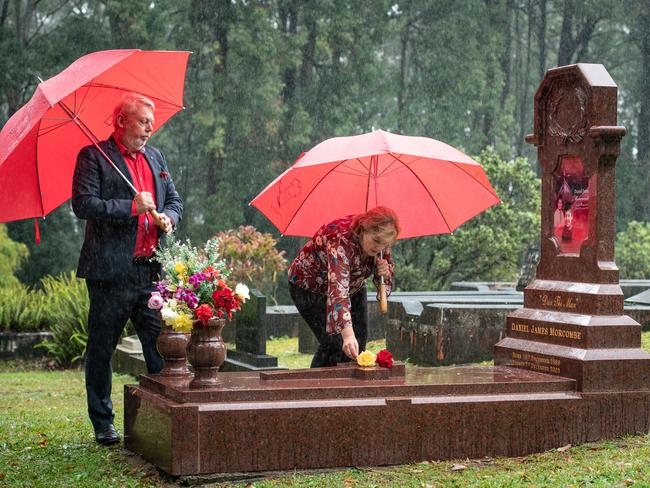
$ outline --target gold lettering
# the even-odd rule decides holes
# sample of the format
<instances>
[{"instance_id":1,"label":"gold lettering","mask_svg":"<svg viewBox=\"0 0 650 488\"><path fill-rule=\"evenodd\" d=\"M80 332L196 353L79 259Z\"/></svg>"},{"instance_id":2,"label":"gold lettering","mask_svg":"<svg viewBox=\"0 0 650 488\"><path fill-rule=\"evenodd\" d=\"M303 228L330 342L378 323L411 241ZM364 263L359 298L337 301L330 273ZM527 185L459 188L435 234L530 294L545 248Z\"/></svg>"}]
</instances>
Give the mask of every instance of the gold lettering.
<instances>
[{"instance_id":1,"label":"gold lettering","mask_svg":"<svg viewBox=\"0 0 650 488\"><path fill-rule=\"evenodd\" d=\"M548 329L547 327L539 326L533 326L531 330L531 331L533 334L542 335L548 335Z\"/></svg>"},{"instance_id":2,"label":"gold lettering","mask_svg":"<svg viewBox=\"0 0 650 488\"><path fill-rule=\"evenodd\" d=\"M560 365L560 360L556 358L548 358L527 353L519 354L521 353L512 352L513 361L512 366L520 367L531 370L547 373L560 374L561 370Z\"/></svg>"},{"instance_id":3,"label":"gold lettering","mask_svg":"<svg viewBox=\"0 0 650 488\"><path fill-rule=\"evenodd\" d=\"M529 332L529 328L527 324L525 324L513 322L511 326L512 331L528 333Z\"/></svg>"},{"instance_id":4,"label":"gold lettering","mask_svg":"<svg viewBox=\"0 0 650 488\"><path fill-rule=\"evenodd\" d=\"M577 340L581 340L582 332L578 331L572 331L551 327L549 331L549 335L557 337L572 339Z\"/></svg>"},{"instance_id":5,"label":"gold lettering","mask_svg":"<svg viewBox=\"0 0 650 488\"><path fill-rule=\"evenodd\" d=\"M565 299L560 295L556 295L552 297L544 293L541 297L542 306L551 307L555 307L565 309L575 310L579 301L579 297L574 298L572 297L566 297Z\"/></svg>"}]
</instances>

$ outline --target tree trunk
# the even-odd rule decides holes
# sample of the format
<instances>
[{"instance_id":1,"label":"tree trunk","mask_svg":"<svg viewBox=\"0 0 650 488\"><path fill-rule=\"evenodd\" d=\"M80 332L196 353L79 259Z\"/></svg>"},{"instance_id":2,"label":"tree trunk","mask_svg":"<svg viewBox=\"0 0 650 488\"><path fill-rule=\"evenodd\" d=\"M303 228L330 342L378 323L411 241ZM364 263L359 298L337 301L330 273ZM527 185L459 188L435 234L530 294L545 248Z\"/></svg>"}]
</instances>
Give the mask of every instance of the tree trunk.
<instances>
[{"instance_id":1,"label":"tree trunk","mask_svg":"<svg viewBox=\"0 0 650 488\"><path fill-rule=\"evenodd\" d=\"M540 13L537 26L537 36L539 52L539 81L541 82L545 75L546 69L546 43L547 9L547 0L539 0L539 9Z\"/></svg>"},{"instance_id":2,"label":"tree trunk","mask_svg":"<svg viewBox=\"0 0 650 488\"><path fill-rule=\"evenodd\" d=\"M213 27L214 38L218 45L218 51L213 66L213 97L218 107L226 107L225 91L228 65L229 42L228 37L229 30L232 19L232 3L228 0L219 0L214 10ZM206 188L206 197L216 194L221 173L225 163L230 132L230 118L226 117L225 125L222 129L224 134L224 144L220 150L216 148L208 153ZM215 134L217 129L215 126Z\"/></svg>"},{"instance_id":3,"label":"tree trunk","mask_svg":"<svg viewBox=\"0 0 650 488\"><path fill-rule=\"evenodd\" d=\"M508 0L506 7L505 32L505 38L504 47L500 62L502 70L504 74L504 82L500 97L500 108L503 110L508 97L510 94L512 82L512 43L513 39L512 30L512 12L515 8L515 4L514 0Z\"/></svg>"},{"instance_id":4,"label":"tree trunk","mask_svg":"<svg viewBox=\"0 0 650 488\"><path fill-rule=\"evenodd\" d=\"M297 31L298 18L297 5L295 0L287 2L281 2L279 10L279 14L281 25L281 30L285 33L286 37L291 38L295 36ZM296 86L296 68L287 66L284 72L283 79L284 83L283 92L283 101L286 103L294 97Z\"/></svg>"},{"instance_id":5,"label":"tree trunk","mask_svg":"<svg viewBox=\"0 0 650 488\"><path fill-rule=\"evenodd\" d=\"M300 73L300 87L305 88L311 85L313 77L313 73L315 58L315 50L318 32L316 20L313 15L310 15L307 21L307 29L308 33L307 40L302 51L302 59Z\"/></svg>"},{"instance_id":6,"label":"tree trunk","mask_svg":"<svg viewBox=\"0 0 650 488\"><path fill-rule=\"evenodd\" d=\"M562 25L559 45L558 60L558 66L562 66L570 64L575 47L574 46L573 31L574 9L573 0L564 0L564 4Z\"/></svg>"},{"instance_id":7,"label":"tree trunk","mask_svg":"<svg viewBox=\"0 0 650 488\"><path fill-rule=\"evenodd\" d=\"M405 126L404 121L404 109L406 97L407 83L406 77L407 69L407 56L408 46L410 39L411 22L407 22L404 27L400 35L400 66L397 99L397 130L401 133L404 129Z\"/></svg>"},{"instance_id":8,"label":"tree trunk","mask_svg":"<svg viewBox=\"0 0 650 488\"><path fill-rule=\"evenodd\" d=\"M530 113L530 109L528 97L530 82L531 57L532 47L532 36L534 21L534 8L532 4L532 0L528 0L527 5L527 28L525 65L522 74L522 87L520 108L519 121L519 132L517 148L517 155L523 155L525 136L528 129L528 117Z\"/></svg>"},{"instance_id":9,"label":"tree trunk","mask_svg":"<svg viewBox=\"0 0 650 488\"><path fill-rule=\"evenodd\" d=\"M639 39L639 48L641 56L640 97L640 106L638 118L638 123L637 160L647 163L650 161L650 13L644 13L638 17Z\"/></svg>"}]
</instances>

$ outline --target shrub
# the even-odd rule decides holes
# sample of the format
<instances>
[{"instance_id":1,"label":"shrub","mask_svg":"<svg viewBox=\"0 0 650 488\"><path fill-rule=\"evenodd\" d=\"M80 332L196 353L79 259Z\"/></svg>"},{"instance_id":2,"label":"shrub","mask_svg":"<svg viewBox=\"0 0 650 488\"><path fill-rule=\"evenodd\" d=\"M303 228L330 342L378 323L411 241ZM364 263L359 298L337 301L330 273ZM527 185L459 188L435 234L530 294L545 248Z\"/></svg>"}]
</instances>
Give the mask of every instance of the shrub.
<instances>
[{"instance_id":1,"label":"shrub","mask_svg":"<svg viewBox=\"0 0 650 488\"><path fill-rule=\"evenodd\" d=\"M40 290L33 291L23 284L18 283L4 288L0 288L0 330L10 330L18 332L33 331L39 331L47 327L48 323L48 314L46 308L46 303L45 296Z\"/></svg>"},{"instance_id":2,"label":"shrub","mask_svg":"<svg viewBox=\"0 0 650 488\"><path fill-rule=\"evenodd\" d=\"M15 277L15 273L21 265L28 257L29 253L26 244L15 242L9 238L5 224L0 224L0 287L8 286L12 286L19 283L18 279Z\"/></svg>"},{"instance_id":3,"label":"shrub","mask_svg":"<svg viewBox=\"0 0 650 488\"><path fill-rule=\"evenodd\" d=\"M628 279L646 279L650 278L650 223L644 222L630 221L626 230L618 233L616 241L616 262L619 267L621 278Z\"/></svg>"},{"instance_id":4,"label":"shrub","mask_svg":"<svg viewBox=\"0 0 650 488\"><path fill-rule=\"evenodd\" d=\"M227 265L232 271L230 276L234 282L241 282L258 289L277 304L276 294L277 290L277 274L287 268L284 252L276 249L276 240L268 233L260 233L252 226L241 226L237 229L233 229L219 233L215 236L219 243L219 249L221 254L226 261Z\"/></svg>"},{"instance_id":5,"label":"shrub","mask_svg":"<svg viewBox=\"0 0 650 488\"><path fill-rule=\"evenodd\" d=\"M89 307L89 301L85 281L77 278L74 272L60 274L58 277L46 276L41 281L46 297L47 309L51 324L50 329L53 335L53 339L44 341L38 346L47 349L48 353L53 357L59 366L66 367L76 364L84 355L87 341L87 319Z\"/></svg>"}]
</instances>

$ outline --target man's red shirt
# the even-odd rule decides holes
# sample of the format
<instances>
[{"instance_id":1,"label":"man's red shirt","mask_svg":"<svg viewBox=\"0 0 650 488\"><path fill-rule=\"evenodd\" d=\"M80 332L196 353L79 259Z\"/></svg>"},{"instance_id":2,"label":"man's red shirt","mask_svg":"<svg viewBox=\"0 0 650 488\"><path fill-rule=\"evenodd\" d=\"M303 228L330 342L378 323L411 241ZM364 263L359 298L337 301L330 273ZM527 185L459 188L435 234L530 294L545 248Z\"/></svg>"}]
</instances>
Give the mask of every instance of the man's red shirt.
<instances>
[{"instance_id":1,"label":"man's red shirt","mask_svg":"<svg viewBox=\"0 0 650 488\"><path fill-rule=\"evenodd\" d=\"M134 153L129 152L123 144L113 134L113 138L124 158L132 178L133 184L137 191L141 192L145 191L151 193L154 203L156 200L155 181L150 167L142 151L138 151ZM138 224L134 256L151 256L154 252L158 243L158 229L151 215L147 212L138 216ZM132 216L137 216L135 198L132 203L132 208L131 212ZM144 223L148 221L148 226Z\"/></svg>"}]
</instances>

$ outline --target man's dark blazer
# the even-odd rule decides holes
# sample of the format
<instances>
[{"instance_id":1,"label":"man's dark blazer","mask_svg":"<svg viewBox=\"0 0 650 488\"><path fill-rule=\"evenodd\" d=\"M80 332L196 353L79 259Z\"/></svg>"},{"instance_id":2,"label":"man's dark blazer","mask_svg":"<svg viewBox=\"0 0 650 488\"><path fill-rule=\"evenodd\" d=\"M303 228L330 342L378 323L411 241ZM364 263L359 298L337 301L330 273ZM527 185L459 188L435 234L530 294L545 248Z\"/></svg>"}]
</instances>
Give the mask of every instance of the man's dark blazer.
<instances>
[{"instance_id":1,"label":"man's dark blazer","mask_svg":"<svg viewBox=\"0 0 650 488\"><path fill-rule=\"evenodd\" d=\"M92 145L83 148L79 153L74 173L72 193L72 208L77 217L87 220L84 240L78 264L78 276L94 280L115 281L124 281L129 279L133 266L132 262L136 241L138 217L131 215L133 192L110 164L106 161L97 148ZM168 215L176 226L181 219L183 207L182 200L176 191L168 171L164 157L160 151L146 144L144 148L144 155L151 168L155 183L157 211ZM98 144L128 179L132 181L127 165L115 142L112 138ZM165 232L159 231L162 239Z\"/></svg>"}]
</instances>

